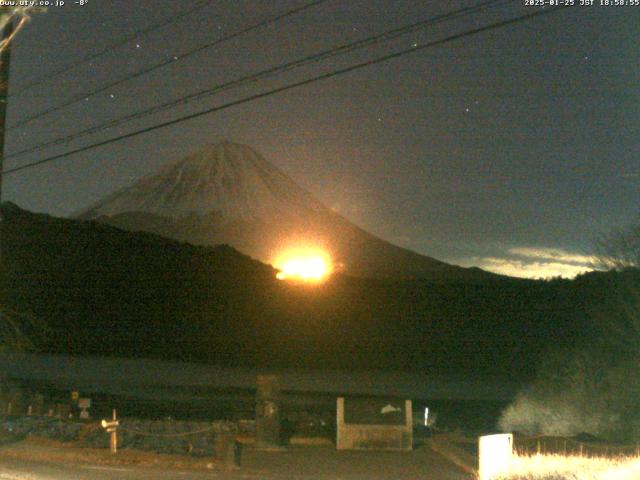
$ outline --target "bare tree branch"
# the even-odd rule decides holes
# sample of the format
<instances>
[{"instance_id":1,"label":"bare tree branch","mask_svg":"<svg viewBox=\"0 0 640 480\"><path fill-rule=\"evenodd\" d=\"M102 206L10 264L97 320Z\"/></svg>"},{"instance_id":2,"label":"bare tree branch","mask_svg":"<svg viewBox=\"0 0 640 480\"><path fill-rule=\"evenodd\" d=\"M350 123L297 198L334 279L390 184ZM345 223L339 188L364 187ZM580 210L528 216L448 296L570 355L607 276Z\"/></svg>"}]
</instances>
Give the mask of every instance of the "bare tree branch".
<instances>
[{"instance_id":1,"label":"bare tree branch","mask_svg":"<svg viewBox=\"0 0 640 480\"><path fill-rule=\"evenodd\" d=\"M640 223L623 228L614 229L611 233L602 236L596 241L595 250L595 255L596 261L594 266L599 269L612 270L610 269L621 270L629 268L640 268Z\"/></svg>"}]
</instances>

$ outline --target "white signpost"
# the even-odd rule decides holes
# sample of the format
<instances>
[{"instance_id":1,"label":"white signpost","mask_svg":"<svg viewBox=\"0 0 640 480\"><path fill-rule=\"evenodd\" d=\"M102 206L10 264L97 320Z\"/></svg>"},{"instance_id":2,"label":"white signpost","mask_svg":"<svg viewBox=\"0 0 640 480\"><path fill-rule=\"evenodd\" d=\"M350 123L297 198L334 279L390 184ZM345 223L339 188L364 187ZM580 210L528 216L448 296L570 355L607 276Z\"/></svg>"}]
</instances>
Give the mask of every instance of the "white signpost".
<instances>
[{"instance_id":1,"label":"white signpost","mask_svg":"<svg viewBox=\"0 0 640 480\"><path fill-rule=\"evenodd\" d=\"M110 449L112 454L117 454L117 427L119 426L119 422L116 416L116 411L117 410L113 409L112 416L112 420L108 421L103 419L101 423L102 427L110 434Z\"/></svg>"},{"instance_id":2,"label":"white signpost","mask_svg":"<svg viewBox=\"0 0 640 480\"><path fill-rule=\"evenodd\" d=\"M499 475L507 472L511 463L513 452L513 434L497 434L479 437L479 480L495 480Z\"/></svg>"},{"instance_id":3,"label":"white signpost","mask_svg":"<svg viewBox=\"0 0 640 480\"><path fill-rule=\"evenodd\" d=\"M87 398L79 398L78 401L78 407L80 410L79 418L84 419L89 419L89 411L88 411L91 406L91 399Z\"/></svg>"}]
</instances>

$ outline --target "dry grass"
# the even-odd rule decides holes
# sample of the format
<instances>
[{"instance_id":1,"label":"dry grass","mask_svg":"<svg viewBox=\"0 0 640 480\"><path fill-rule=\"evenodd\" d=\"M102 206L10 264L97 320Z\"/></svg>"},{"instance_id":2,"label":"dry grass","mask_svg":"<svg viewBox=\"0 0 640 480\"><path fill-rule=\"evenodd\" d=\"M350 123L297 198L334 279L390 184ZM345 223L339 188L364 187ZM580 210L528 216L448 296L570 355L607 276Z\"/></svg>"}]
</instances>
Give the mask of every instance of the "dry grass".
<instances>
[{"instance_id":1,"label":"dry grass","mask_svg":"<svg viewBox=\"0 0 640 480\"><path fill-rule=\"evenodd\" d=\"M590 457L575 455L561 455L555 454L529 455L515 454L508 474L500 478L506 480L640 480L640 457L636 456L632 457L607 458L603 457Z\"/></svg>"},{"instance_id":2,"label":"dry grass","mask_svg":"<svg viewBox=\"0 0 640 480\"><path fill-rule=\"evenodd\" d=\"M171 455L127 449L120 449L116 455L112 455L108 449L99 449L76 446L72 443L66 443L53 440L33 437L29 437L19 442L5 445L0 448L0 458L6 457L31 461L38 461L65 464L120 465L133 465L137 467L146 467L172 469L186 469L203 470L220 469L225 466L215 458L195 458L177 455Z\"/></svg>"}]
</instances>

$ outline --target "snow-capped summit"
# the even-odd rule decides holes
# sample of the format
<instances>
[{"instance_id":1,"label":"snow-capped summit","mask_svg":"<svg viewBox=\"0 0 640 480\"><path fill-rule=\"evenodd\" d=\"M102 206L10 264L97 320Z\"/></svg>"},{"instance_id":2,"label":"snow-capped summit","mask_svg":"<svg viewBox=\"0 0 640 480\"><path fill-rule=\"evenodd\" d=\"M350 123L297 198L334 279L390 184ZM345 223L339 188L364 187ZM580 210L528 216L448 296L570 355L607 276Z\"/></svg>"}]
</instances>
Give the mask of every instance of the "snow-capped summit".
<instances>
[{"instance_id":1,"label":"snow-capped summit","mask_svg":"<svg viewBox=\"0 0 640 480\"><path fill-rule=\"evenodd\" d=\"M144 213L176 219L191 215L205 215L215 211L224 218L249 222L258 220L271 221L275 217L299 218L314 212L322 211L325 207L280 170L248 146L224 141L204 148L176 162L166 165L156 174L141 179L134 184L107 197L77 215L82 218L94 218L102 216L112 216L128 212Z\"/></svg>"},{"instance_id":2,"label":"snow-capped summit","mask_svg":"<svg viewBox=\"0 0 640 480\"><path fill-rule=\"evenodd\" d=\"M128 230L149 232L198 245L227 244L266 263L273 263L275 254L285 248L303 244L328 250L334 263L350 275L389 278L484 278L490 274L479 270L456 267L393 245L361 229L325 206L250 147L226 141L209 146L161 169L155 174L141 179L131 186L116 192L77 214L79 219L93 219Z\"/></svg>"}]
</instances>

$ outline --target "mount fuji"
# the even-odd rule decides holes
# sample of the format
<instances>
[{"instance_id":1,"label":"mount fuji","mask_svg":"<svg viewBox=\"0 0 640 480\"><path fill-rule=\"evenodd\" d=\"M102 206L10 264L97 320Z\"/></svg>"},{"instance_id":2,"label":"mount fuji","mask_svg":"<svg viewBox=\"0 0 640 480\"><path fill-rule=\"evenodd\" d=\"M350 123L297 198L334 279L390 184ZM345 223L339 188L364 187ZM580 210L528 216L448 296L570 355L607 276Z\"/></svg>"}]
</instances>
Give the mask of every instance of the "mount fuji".
<instances>
[{"instance_id":1,"label":"mount fuji","mask_svg":"<svg viewBox=\"0 0 640 480\"><path fill-rule=\"evenodd\" d=\"M197 245L228 244L265 263L273 263L275 255L284 249L304 245L327 250L340 271L353 276L394 279L426 278L434 280L480 280L495 276L479 269L457 267L394 245L363 230L327 207L249 146L224 141L204 148L174 163L166 165L155 174L141 179L132 185L112 194L74 215L79 220L94 220L127 230L148 232Z\"/></svg>"}]
</instances>

